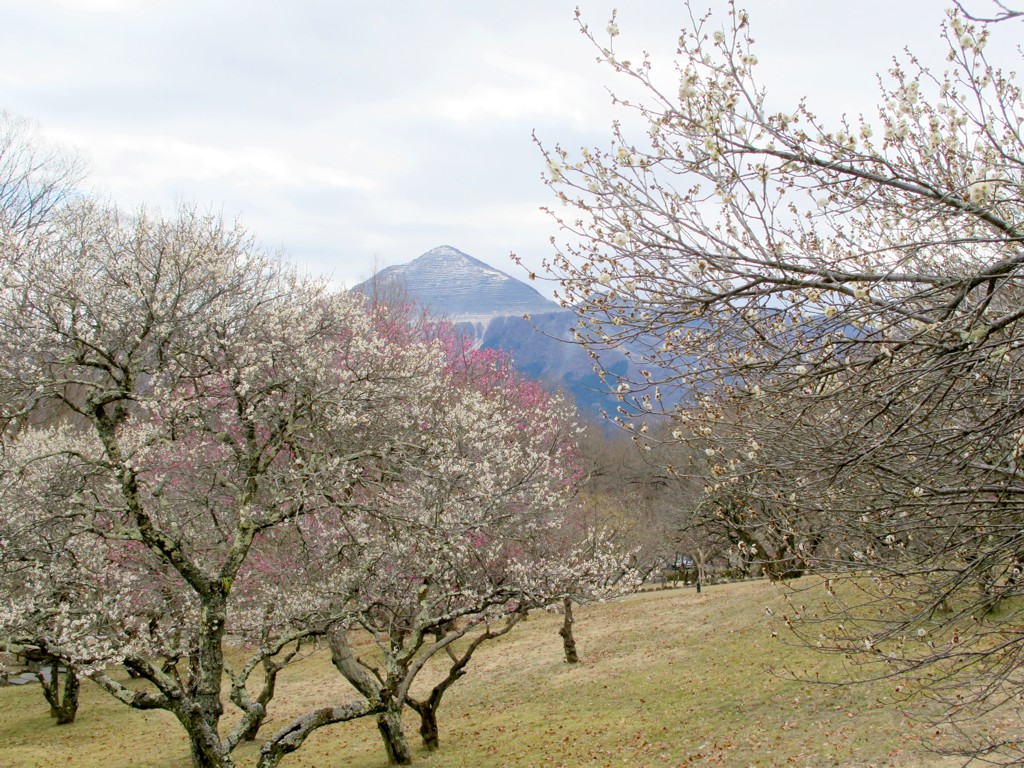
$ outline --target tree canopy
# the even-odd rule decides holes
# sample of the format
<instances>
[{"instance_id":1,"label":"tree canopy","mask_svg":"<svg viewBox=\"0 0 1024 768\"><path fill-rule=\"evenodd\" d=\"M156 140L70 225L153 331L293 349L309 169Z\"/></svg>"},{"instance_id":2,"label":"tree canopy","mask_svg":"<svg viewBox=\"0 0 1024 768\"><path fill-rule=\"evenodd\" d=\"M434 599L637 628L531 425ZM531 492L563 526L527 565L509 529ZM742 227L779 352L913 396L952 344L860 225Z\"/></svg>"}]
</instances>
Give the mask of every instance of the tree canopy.
<instances>
[{"instance_id":1,"label":"tree canopy","mask_svg":"<svg viewBox=\"0 0 1024 768\"><path fill-rule=\"evenodd\" d=\"M576 339L594 350L625 345L647 365L639 380L618 380L620 425L644 439L661 412L673 419L672 440L690 443L705 459L679 471L703 475L709 506L791 544L793 557L857 588L835 589L834 620L825 636L819 624L802 625L812 641L842 652L861 650L885 663L881 673L922 671L920 682L941 698L953 681L969 686L942 711L947 720L1013 698L1021 682L1019 620L1022 490L1021 288L1024 223L1024 108L1015 76L991 64L985 50L991 37L1011 32L952 9L940 27L949 55L934 69L907 52L882 76L877 114L848 117L826 126L805 101L780 110L760 81L748 13L732 8L726 20L694 15L679 39L674 72L660 71L648 57L627 62L615 50L620 31L614 17L605 29L579 24L613 71L643 95L617 101L624 113L608 148L543 147L563 243L548 265L566 303L580 308ZM967 750L1016 759L1013 738ZM686 387L689 397L677 410L661 406L667 387Z\"/></svg>"}]
</instances>

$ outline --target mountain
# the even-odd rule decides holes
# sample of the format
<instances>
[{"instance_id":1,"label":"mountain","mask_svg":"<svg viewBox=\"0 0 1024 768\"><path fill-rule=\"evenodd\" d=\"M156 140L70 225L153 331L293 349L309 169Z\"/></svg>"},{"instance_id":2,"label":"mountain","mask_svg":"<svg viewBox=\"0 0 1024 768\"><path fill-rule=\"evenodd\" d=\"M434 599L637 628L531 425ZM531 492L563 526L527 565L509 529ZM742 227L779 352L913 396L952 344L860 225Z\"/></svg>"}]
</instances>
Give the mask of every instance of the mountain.
<instances>
[{"instance_id":1,"label":"mountain","mask_svg":"<svg viewBox=\"0 0 1024 768\"><path fill-rule=\"evenodd\" d=\"M451 246L444 245L432 249L407 264L388 267L352 289L376 297L403 301L412 300L432 314L453 324L459 332L481 347L505 350L510 354L517 369L524 374L570 394L584 417L598 419L600 409L614 411L618 401L594 371L593 361L585 349L568 341L576 321L575 313L544 297L530 286ZM603 350L600 361L608 372L625 376L635 368L623 350Z\"/></svg>"},{"instance_id":2,"label":"mountain","mask_svg":"<svg viewBox=\"0 0 1024 768\"><path fill-rule=\"evenodd\" d=\"M428 251L407 264L386 267L369 280L352 289L370 295L385 296L397 294L407 297L434 314L456 324L468 323L485 325L493 317L560 311L560 306L526 284L451 246L442 245Z\"/></svg>"},{"instance_id":3,"label":"mountain","mask_svg":"<svg viewBox=\"0 0 1024 768\"><path fill-rule=\"evenodd\" d=\"M576 315L569 309L555 312L531 315L529 321L517 316L501 316L493 318L487 325L479 341L481 347L505 350L511 354L516 368L526 376L542 381L553 389L560 389L571 395L579 411L589 419L598 420L602 409L613 412L619 401L594 370L594 361L583 347L570 341L570 329L575 325ZM624 351L612 349L600 351L600 362L606 371L617 376L625 376L635 368Z\"/></svg>"}]
</instances>

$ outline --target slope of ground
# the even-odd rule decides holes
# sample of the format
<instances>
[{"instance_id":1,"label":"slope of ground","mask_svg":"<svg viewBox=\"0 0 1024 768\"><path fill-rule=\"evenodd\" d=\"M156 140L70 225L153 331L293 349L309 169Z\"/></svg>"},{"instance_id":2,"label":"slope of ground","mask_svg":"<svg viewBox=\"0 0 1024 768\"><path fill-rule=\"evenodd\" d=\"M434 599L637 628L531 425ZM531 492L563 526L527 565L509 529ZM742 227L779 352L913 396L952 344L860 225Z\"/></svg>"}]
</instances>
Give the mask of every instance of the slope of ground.
<instances>
[{"instance_id":1,"label":"slope of ground","mask_svg":"<svg viewBox=\"0 0 1024 768\"><path fill-rule=\"evenodd\" d=\"M765 581L710 587L698 595L691 589L648 592L620 602L579 609L576 626L583 662L569 667L562 661L557 615L535 615L506 637L479 651L465 679L450 690L440 712L442 751L431 755L416 748L416 764L429 768L496 766L890 766L894 768L953 765L925 752L921 740L933 731L897 711L885 698L894 683L838 688L801 682L769 671L786 668L823 676L840 672L839 660L794 647L772 636L764 608L782 609L781 593ZM165 713L132 712L86 683L78 723L53 727L37 687L0 688L0 767L17 768L44 766L188 768L188 750L181 728ZM291 768L320 768L333 765L378 768L387 764L372 720L324 728L281 765ZM291 715L318 702L348 700L351 695L321 652L285 672L266 729L276 729ZM239 756L240 765L253 765L256 747L245 747ZM418 740L416 717L410 712L406 722L412 744Z\"/></svg>"}]
</instances>

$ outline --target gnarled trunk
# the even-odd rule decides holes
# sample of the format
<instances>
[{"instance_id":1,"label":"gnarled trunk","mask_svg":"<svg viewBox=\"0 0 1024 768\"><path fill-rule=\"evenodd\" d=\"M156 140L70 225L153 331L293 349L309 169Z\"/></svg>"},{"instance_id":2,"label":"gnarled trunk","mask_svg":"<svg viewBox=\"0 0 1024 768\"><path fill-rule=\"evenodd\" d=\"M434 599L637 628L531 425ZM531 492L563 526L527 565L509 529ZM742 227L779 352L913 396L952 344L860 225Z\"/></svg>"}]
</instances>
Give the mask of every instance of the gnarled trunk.
<instances>
[{"instance_id":1,"label":"gnarled trunk","mask_svg":"<svg viewBox=\"0 0 1024 768\"><path fill-rule=\"evenodd\" d=\"M197 735L190 732L189 735L190 751L192 760L193 768L224 768L231 765L231 761L226 763L221 759L222 757L211 750L205 739Z\"/></svg>"},{"instance_id":2,"label":"gnarled trunk","mask_svg":"<svg viewBox=\"0 0 1024 768\"><path fill-rule=\"evenodd\" d=\"M183 711L174 712L188 733L193 768L234 768L234 763L228 747L221 738L217 728L222 708L219 698L214 705L211 701L200 698L196 701L190 702Z\"/></svg>"},{"instance_id":3,"label":"gnarled trunk","mask_svg":"<svg viewBox=\"0 0 1024 768\"><path fill-rule=\"evenodd\" d=\"M194 768L235 768L230 747L219 734L219 725L223 712L221 690L224 668L223 640L226 623L227 588L211 590L206 594L200 608L201 632L196 652L188 657L187 683L170 695L170 699L162 708L172 711L188 735ZM145 678L158 682L164 674L147 661L135 660L132 665L137 666ZM169 681L162 679L165 687Z\"/></svg>"},{"instance_id":4,"label":"gnarled trunk","mask_svg":"<svg viewBox=\"0 0 1024 768\"><path fill-rule=\"evenodd\" d=\"M439 749L439 731L437 723L437 713L444 691L450 683L462 675L461 669L449 674L448 678L440 685L434 688L430 696L422 700L417 700L410 697L406 703L420 716L420 724L419 731L423 745L428 751L435 751Z\"/></svg>"},{"instance_id":5,"label":"gnarled trunk","mask_svg":"<svg viewBox=\"0 0 1024 768\"><path fill-rule=\"evenodd\" d=\"M424 747L429 751L436 751L439 747L439 731L437 723L437 713L444 695L448 688L465 675L467 666L476 650L485 642L508 633L520 621L525 619L528 613L524 610L506 618L505 622L496 629L489 626L479 634L457 655L450 644L444 648L452 662L446 677L437 683L425 699L419 700L407 696L406 703L420 715L420 733Z\"/></svg>"},{"instance_id":6,"label":"gnarled trunk","mask_svg":"<svg viewBox=\"0 0 1024 768\"><path fill-rule=\"evenodd\" d=\"M189 739L193 766L197 768L234 768L229 747L221 738L217 729L221 708L220 702L197 696L192 688L185 690L163 675L159 670L144 659L125 659L126 666L135 670L141 678L162 683L167 690L159 693L127 687L101 670L90 674L91 679L122 703L134 708L144 710L163 710L173 714L185 730Z\"/></svg>"},{"instance_id":7,"label":"gnarled trunk","mask_svg":"<svg viewBox=\"0 0 1024 768\"><path fill-rule=\"evenodd\" d=\"M246 741L254 741L266 717L266 710L265 708L253 718L248 726L242 733L239 740Z\"/></svg>"},{"instance_id":8,"label":"gnarled trunk","mask_svg":"<svg viewBox=\"0 0 1024 768\"><path fill-rule=\"evenodd\" d=\"M384 743L389 762L394 765L408 765L412 763L411 751L405 734L401 717L401 710L389 709L377 716L377 725Z\"/></svg>"},{"instance_id":9,"label":"gnarled trunk","mask_svg":"<svg viewBox=\"0 0 1024 768\"><path fill-rule=\"evenodd\" d=\"M276 679L279 672L283 669L284 665L265 658L263 662L264 676L263 685L256 700L260 707L258 713L253 717L248 726L241 735L241 740L253 742L267 715L267 708L274 695L276 688ZM294 654L288 655L286 661L291 659Z\"/></svg>"},{"instance_id":10,"label":"gnarled trunk","mask_svg":"<svg viewBox=\"0 0 1024 768\"><path fill-rule=\"evenodd\" d=\"M419 731L424 747L429 751L435 751L439 749L439 733L436 716L437 709L436 706L428 706L417 710L420 717L420 726Z\"/></svg>"},{"instance_id":11,"label":"gnarled trunk","mask_svg":"<svg viewBox=\"0 0 1024 768\"><path fill-rule=\"evenodd\" d=\"M382 685L354 655L348 643L346 631L342 629L336 629L329 636L333 664L344 677L366 698L367 702L376 702L391 698ZM383 741L389 762L393 764L406 765L412 762L411 752L403 729L401 717L401 703L396 707L392 701L377 717L377 725Z\"/></svg>"},{"instance_id":12,"label":"gnarled trunk","mask_svg":"<svg viewBox=\"0 0 1024 768\"><path fill-rule=\"evenodd\" d=\"M54 718L57 725L69 724L74 722L77 713L80 683L74 669L69 667L65 672L63 680L63 690L61 686L59 661L51 657L49 666L50 672L48 680L42 669L36 673L41 685L44 696L50 707L50 716Z\"/></svg>"},{"instance_id":13,"label":"gnarled trunk","mask_svg":"<svg viewBox=\"0 0 1024 768\"><path fill-rule=\"evenodd\" d=\"M187 705L176 715L189 734L190 744L195 768L233 768L234 764L229 752L219 735L218 727L223 711L221 692L224 662L223 651L223 637L226 624L226 590L215 592L208 596L200 611L200 616L203 626L202 640L195 656L189 658L190 676L194 682L194 687Z\"/></svg>"}]
</instances>

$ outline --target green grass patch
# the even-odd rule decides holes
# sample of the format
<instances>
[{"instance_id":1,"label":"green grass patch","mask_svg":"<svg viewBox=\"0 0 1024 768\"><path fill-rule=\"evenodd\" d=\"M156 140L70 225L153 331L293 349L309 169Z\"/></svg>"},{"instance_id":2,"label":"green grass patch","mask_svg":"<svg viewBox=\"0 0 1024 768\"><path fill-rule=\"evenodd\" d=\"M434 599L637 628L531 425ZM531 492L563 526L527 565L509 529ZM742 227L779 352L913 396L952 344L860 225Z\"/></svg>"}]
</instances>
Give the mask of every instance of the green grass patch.
<instances>
[{"instance_id":1,"label":"green grass patch","mask_svg":"<svg viewBox=\"0 0 1024 768\"><path fill-rule=\"evenodd\" d=\"M930 755L921 742L933 731L895 709L887 698L895 682L833 687L777 676L768 670L787 668L828 677L842 674L842 659L791 646L773 636L764 609L784 610L780 592L765 581L710 587L698 595L691 589L647 592L619 602L578 609L576 627L582 662L570 667L561 659L560 616L533 615L508 635L478 650L466 677L450 690L439 713L442 748L433 755L418 749L417 717L409 711L405 720L418 764L431 768L495 766L831 766L908 768L959 764ZM25 768L70 765L85 768L188 768L188 747L181 728L168 714L132 711L85 682L77 723L53 726L38 686L0 688L0 767ZM324 728L281 764L286 768L319 768L331 765L379 768L387 763L372 719ZM319 703L348 701L352 694L322 651L283 672L265 729L271 733L296 714ZM252 766L257 746L239 749L239 765Z\"/></svg>"}]
</instances>

